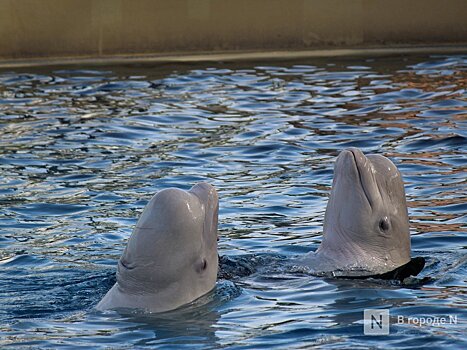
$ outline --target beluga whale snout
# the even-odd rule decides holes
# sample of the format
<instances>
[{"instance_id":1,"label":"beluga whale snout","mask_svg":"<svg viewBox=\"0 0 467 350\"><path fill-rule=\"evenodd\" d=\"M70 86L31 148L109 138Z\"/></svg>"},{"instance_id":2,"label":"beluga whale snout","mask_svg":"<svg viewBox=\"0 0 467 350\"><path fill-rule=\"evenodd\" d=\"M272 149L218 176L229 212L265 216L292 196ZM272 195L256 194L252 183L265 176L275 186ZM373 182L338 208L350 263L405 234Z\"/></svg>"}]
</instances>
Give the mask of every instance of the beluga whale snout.
<instances>
[{"instance_id":1,"label":"beluga whale snout","mask_svg":"<svg viewBox=\"0 0 467 350\"><path fill-rule=\"evenodd\" d=\"M347 277L379 276L400 278L418 274L424 266L423 258L410 259L411 250L408 213L402 176L396 166L386 157L376 154L364 155L358 148L349 148L340 153L335 163L333 183L325 214L322 241L317 251L307 254L302 262L318 274Z\"/></svg>"},{"instance_id":2,"label":"beluga whale snout","mask_svg":"<svg viewBox=\"0 0 467 350\"><path fill-rule=\"evenodd\" d=\"M218 267L217 238L218 210L218 196L214 187L206 183L199 183L187 191L175 188L165 189L153 196L144 209L129 239L126 247L118 263L117 272L117 281L96 307L99 310L128 308L139 309L150 312L161 312L175 309L196 299L213 289L216 282Z\"/></svg>"}]
</instances>

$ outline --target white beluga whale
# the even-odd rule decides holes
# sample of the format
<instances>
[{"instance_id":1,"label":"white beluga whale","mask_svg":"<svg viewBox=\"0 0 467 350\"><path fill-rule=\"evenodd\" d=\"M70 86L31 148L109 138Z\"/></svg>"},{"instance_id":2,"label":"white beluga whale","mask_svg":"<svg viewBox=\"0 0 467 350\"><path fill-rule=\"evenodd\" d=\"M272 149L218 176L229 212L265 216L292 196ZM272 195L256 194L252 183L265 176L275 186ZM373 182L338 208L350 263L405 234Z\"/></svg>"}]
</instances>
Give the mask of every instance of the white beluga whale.
<instances>
[{"instance_id":1,"label":"white beluga whale","mask_svg":"<svg viewBox=\"0 0 467 350\"><path fill-rule=\"evenodd\" d=\"M199 183L187 191L174 188L161 190L149 201L142 213L118 263L116 283L96 306L97 310L118 309L141 309L148 312L162 312L172 310L191 302L212 290L216 283L218 267L217 238L218 210L218 196L214 187L206 183Z\"/></svg>"},{"instance_id":2,"label":"white beluga whale","mask_svg":"<svg viewBox=\"0 0 467 350\"><path fill-rule=\"evenodd\" d=\"M299 264L305 265L313 272L320 275L340 277L380 277L388 279L402 279L411 275L417 275L424 267L424 258L411 259L411 249L408 214L402 177L396 166L387 158L381 155L374 154L366 156L357 148L349 148L340 153L335 164L334 175L330 197L325 212L322 241L316 252L309 253L299 260Z\"/></svg>"}]
</instances>

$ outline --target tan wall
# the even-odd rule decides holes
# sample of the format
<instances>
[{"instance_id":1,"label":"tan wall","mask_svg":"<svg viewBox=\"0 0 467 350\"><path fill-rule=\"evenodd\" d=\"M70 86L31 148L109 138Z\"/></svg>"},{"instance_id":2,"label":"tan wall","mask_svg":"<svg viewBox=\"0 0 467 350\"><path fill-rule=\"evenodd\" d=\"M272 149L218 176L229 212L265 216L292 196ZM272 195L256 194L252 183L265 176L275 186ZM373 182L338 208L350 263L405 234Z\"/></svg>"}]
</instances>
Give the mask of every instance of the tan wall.
<instances>
[{"instance_id":1,"label":"tan wall","mask_svg":"<svg viewBox=\"0 0 467 350\"><path fill-rule=\"evenodd\" d=\"M100 56L107 55L188 53L212 51L248 50L301 50L363 46L411 44L435 45L442 44L467 44L467 0L0 0L0 59L75 56Z\"/></svg>"}]
</instances>

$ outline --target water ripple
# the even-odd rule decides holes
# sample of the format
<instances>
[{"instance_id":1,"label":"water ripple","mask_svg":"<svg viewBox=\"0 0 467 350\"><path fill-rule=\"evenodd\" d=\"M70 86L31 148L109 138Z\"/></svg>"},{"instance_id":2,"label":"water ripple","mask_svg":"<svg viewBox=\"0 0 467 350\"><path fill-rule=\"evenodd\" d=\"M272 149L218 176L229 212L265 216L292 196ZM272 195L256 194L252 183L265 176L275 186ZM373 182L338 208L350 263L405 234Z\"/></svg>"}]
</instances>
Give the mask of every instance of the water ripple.
<instances>
[{"instance_id":1,"label":"water ripple","mask_svg":"<svg viewBox=\"0 0 467 350\"><path fill-rule=\"evenodd\" d=\"M466 216L465 193L467 90L467 59L463 55L392 58L306 60L302 62L275 62L258 65L217 63L195 65L106 67L102 69L71 69L27 68L15 72L0 71L0 279L0 346L50 348L61 346L103 348L116 347L267 348L358 348L465 347L465 248ZM97 313L91 309L115 281L114 268L142 208L156 191L173 186L188 189L196 181L209 181L220 193L219 248L221 255L264 257L257 273L231 281L219 280L217 289L190 308L165 315L118 315L114 313ZM322 280L286 267L286 259L316 249L321 239L323 217L333 173L333 161L341 149L352 146L391 157L404 175L410 216L414 254L430 257L423 276L431 282L403 286L372 281ZM391 316L457 315L463 322L443 327L418 327L410 323L392 324L390 336L370 338L362 335L362 309L369 308L391 308ZM271 253L282 258L267 260Z\"/></svg>"}]
</instances>

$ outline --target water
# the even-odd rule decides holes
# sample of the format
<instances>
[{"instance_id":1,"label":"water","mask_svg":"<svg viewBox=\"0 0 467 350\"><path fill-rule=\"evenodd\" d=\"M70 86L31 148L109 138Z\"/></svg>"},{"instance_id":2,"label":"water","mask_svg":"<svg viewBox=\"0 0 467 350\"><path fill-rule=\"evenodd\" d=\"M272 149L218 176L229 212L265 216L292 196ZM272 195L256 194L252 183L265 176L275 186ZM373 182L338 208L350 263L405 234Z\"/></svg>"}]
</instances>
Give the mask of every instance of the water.
<instances>
[{"instance_id":1,"label":"water","mask_svg":"<svg viewBox=\"0 0 467 350\"><path fill-rule=\"evenodd\" d=\"M7 70L0 71L0 347L10 348L130 348L134 347L189 348L368 348L457 348L466 347L466 204L467 56L433 56L355 59L312 59L299 62L285 62L159 66L143 65L81 69L75 67ZM190 306L161 315L120 315L112 312L100 313L92 309L114 282L115 266L140 212L153 193L170 186L188 189L197 181L207 181L217 187L220 197L219 252L239 263L255 259L257 273L220 280L215 291ZM285 260L318 248L324 212L333 174L333 163L339 151L350 146L360 147L365 153L380 153L392 158L404 176L410 215L413 256L427 256L427 266L418 280L405 284L366 280L327 280L284 268L280 256ZM362 316L364 308L391 308L391 333L387 336L364 336ZM418 326L407 317L457 317L457 323ZM398 316L406 317L404 323L398 324Z\"/></svg>"}]
</instances>

